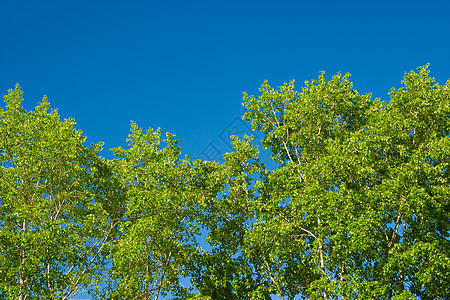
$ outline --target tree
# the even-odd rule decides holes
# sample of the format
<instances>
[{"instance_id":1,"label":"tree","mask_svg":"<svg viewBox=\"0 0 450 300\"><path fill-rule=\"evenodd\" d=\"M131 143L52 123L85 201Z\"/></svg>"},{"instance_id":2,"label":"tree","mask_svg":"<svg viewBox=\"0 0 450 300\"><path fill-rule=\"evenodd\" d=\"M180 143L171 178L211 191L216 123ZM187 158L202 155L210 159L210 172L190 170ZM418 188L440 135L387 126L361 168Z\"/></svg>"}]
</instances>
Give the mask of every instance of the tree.
<instances>
[{"instance_id":1,"label":"tree","mask_svg":"<svg viewBox=\"0 0 450 300\"><path fill-rule=\"evenodd\" d=\"M110 258L112 266L107 273L107 287L99 294L101 298L120 299L157 299L170 293L183 298L187 298L187 290L180 285L180 280L184 274L185 265L196 247L194 236L198 231L195 222L193 207L196 193L191 184L198 175L195 165L203 165L200 161L192 162L186 156L182 161L179 157L181 150L174 135L167 133L166 139L162 139L160 130L150 129L145 133L132 122L127 149L120 147L112 149L117 158L110 163L115 175L121 184L121 190L124 196L124 213L119 225L120 232L119 239L112 245Z\"/></svg>"},{"instance_id":2,"label":"tree","mask_svg":"<svg viewBox=\"0 0 450 300\"><path fill-rule=\"evenodd\" d=\"M75 123L71 118L60 122L57 110L50 110L46 96L34 111L26 111L22 105L22 92L18 85L5 97L6 109L0 109L0 200L1 204L0 217L0 289L5 297L12 299L30 299L35 298L58 299L67 299L76 292L88 286L96 275L103 262L102 258L104 246L108 242L115 226L112 209L116 209L111 190L108 190L110 173L106 167L105 162L96 155L101 148L101 144L94 144L89 147L83 145L85 138L74 127Z\"/></svg>"},{"instance_id":3,"label":"tree","mask_svg":"<svg viewBox=\"0 0 450 300\"><path fill-rule=\"evenodd\" d=\"M444 86L435 84L426 66L405 75L403 88L391 90L389 103L371 99L371 95L361 95L353 88L348 75L337 74L329 81L321 74L318 79L307 83L300 93L296 92L294 82L286 83L277 90L264 83L257 98L244 94L244 107L248 110L243 118L251 122L253 129L263 132L262 145L270 148L278 167L270 172L259 163L257 152L249 141L236 141L236 152L228 155L219 180L227 186L205 211L206 215L214 214L218 223L210 223L210 244L216 248L204 257L216 258L211 268L197 272L196 283L207 296L226 284L234 297L260 299L276 294L283 299L301 296L309 299L352 298L408 299L415 296L422 299L443 298L449 295L450 261L449 175L450 81Z\"/></svg>"},{"instance_id":4,"label":"tree","mask_svg":"<svg viewBox=\"0 0 450 300\"><path fill-rule=\"evenodd\" d=\"M264 277L258 276L254 278L254 269L265 266L259 256L251 257L240 255L253 246L245 238L248 233L254 226L254 215L260 208L256 208L254 199L257 188L253 185L254 177L264 171L264 166L257 157L257 148L250 146L251 138L242 141L234 137L233 145L237 151L225 155L225 163L211 168L207 173L209 179L202 181L216 184L208 184L198 187L203 199L198 205L201 212L198 222L210 231L207 240L212 248L209 252L201 250L193 259L190 266L189 273L202 295L211 297L213 299L235 299L239 297L251 299L270 299L270 285Z\"/></svg>"},{"instance_id":5,"label":"tree","mask_svg":"<svg viewBox=\"0 0 450 300\"><path fill-rule=\"evenodd\" d=\"M6 109L0 109L0 296L12 299L66 299L81 289L90 289L98 299L157 299L169 295L181 299L270 299L274 294L283 299L449 299L450 291L450 187L449 183L450 143L450 80L444 85L436 84L426 66L405 74L400 89L391 89L389 103L371 99L371 95L360 95L353 87L348 75L338 74L328 81L323 73L296 92L294 80L275 89L265 81L257 97L244 94L245 119L263 135L262 146L271 150L277 168L269 170L261 159L252 137L232 137L234 150L224 155L224 164L180 158L181 150L174 135L167 133L164 140L159 129L143 131L133 122L127 148L113 148L115 159L107 161L99 156L101 145L84 146L84 138L71 119L61 122L56 111L50 109L46 98L31 112L22 108L22 93L18 86L5 97ZM206 231L208 247L201 247L196 238ZM189 277L193 285L191 289L183 287L181 282Z\"/></svg>"}]
</instances>

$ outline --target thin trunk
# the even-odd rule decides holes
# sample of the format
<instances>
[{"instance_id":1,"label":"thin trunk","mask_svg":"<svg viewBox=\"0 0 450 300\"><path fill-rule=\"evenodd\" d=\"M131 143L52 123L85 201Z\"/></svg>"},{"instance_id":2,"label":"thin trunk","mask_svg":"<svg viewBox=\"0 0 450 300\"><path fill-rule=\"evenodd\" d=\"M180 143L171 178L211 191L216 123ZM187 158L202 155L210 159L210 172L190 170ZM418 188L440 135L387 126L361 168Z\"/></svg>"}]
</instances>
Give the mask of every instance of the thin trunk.
<instances>
[{"instance_id":1,"label":"thin trunk","mask_svg":"<svg viewBox=\"0 0 450 300\"><path fill-rule=\"evenodd\" d=\"M397 218L395 222L395 227L392 234L390 241L388 241L388 248L390 248L394 246L396 237L397 237L398 232L400 225L402 222L402 217L401 210L399 210L398 213ZM394 291L393 286L391 286L389 291L388 294L388 299L391 299ZM400 273L400 284L402 287L403 290L403 275L404 274ZM394 284L396 281L395 277L392 284Z\"/></svg>"},{"instance_id":2,"label":"thin trunk","mask_svg":"<svg viewBox=\"0 0 450 300\"><path fill-rule=\"evenodd\" d=\"M80 281L84 275L86 271L90 268L95 259L97 259L97 258L105 245L107 240L108 239L111 232L116 225L112 223L107 233L103 239L101 245L97 251L97 252L93 254L93 256L88 263L84 268L77 276L76 274L76 280L72 284L70 288L69 287L65 293L64 291L64 297L63 295L62 300L67 300L76 290L78 286ZM74 269L76 265L74 264L71 268L66 274L65 276L68 277L69 273ZM98 241L93 245L95 246L99 241ZM94 248L93 246L92 249Z\"/></svg>"},{"instance_id":3,"label":"thin trunk","mask_svg":"<svg viewBox=\"0 0 450 300\"><path fill-rule=\"evenodd\" d=\"M21 287L19 294L19 300L24 300L25 298L24 291L25 289L24 288L26 280L24 277L24 273L22 270L19 274L19 283ZM20 262L20 266L22 266L24 264L25 260L25 246L22 239L22 242L19 257ZM26 227L26 222L24 219L22 222L21 230L25 233Z\"/></svg>"},{"instance_id":4,"label":"thin trunk","mask_svg":"<svg viewBox=\"0 0 450 300\"><path fill-rule=\"evenodd\" d=\"M388 245L389 249L394 244L395 240L396 237L399 229L399 226L402 220L402 215L400 210L399 210L396 221L395 223L396 223L391 239L390 243Z\"/></svg>"},{"instance_id":5,"label":"thin trunk","mask_svg":"<svg viewBox=\"0 0 450 300\"><path fill-rule=\"evenodd\" d=\"M343 263L340 265L340 269L339 276L341 282L345 281L344 280L344 276L343 278L345 271L345 266Z\"/></svg>"},{"instance_id":6,"label":"thin trunk","mask_svg":"<svg viewBox=\"0 0 450 300\"><path fill-rule=\"evenodd\" d=\"M322 272L324 276L326 276L325 267L325 266L322 241L320 241L319 246L319 247L320 267ZM324 287L323 292L323 298L324 300L328 300L328 297L326 289ZM318 217L318 227L320 227L320 214Z\"/></svg>"},{"instance_id":7,"label":"thin trunk","mask_svg":"<svg viewBox=\"0 0 450 300\"><path fill-rule=\"evenodd\" d=\"M150 287L151 286L147 285L147 289L145 294L145 298L143 299L150 299L151 292L150 291ZM149 276L149 264L147 261L146 266L146 277L148 280ZM150 255L151 254L148 254L148 258Z\"/></svg>"},{"instance_id":8,"label":"thin trunk","mask_svg":"<svg viewBox=\"0 0 450 300\"><path fill-rule=\"evenodd\" d=\"M399 275L400 279L400 287L402 291L405 289L404 283L405 281L405 277L403 271L404 270L401 270ZM402 223L402 237L405 238L406 224L403 220Z\"/></svg>"},{"instance_id":9,"label":"thin trunk","mask_svg":"<svg viewBox=\"0 0 450 300\"><path fill-rule=\"evenodd\" d=\"M168 258L165 264L162 261L162 273L160 279L160 281L157 288L157 293L155 299L156 300L158 300L161 288L162 288L163 282L165 275L165 267L169 264L171 257L171 252L169 252Z\"/></svg>"},{"instance_id":10,"label":"thin trunk","mask_svg":"<svg viewBox=\"0 0 450 300\"><path fill-rule=\"evenodd\" d=\"M50 289L50 264L47 264L47 285L49 291ZM48 254L48 251L47 252Z\"/></svg>"},{"instance_id":11,"label":"thin trunk","mask_svg":"<svg viewBox=\"0 0 450 300\"><path fill-rule=\"evenodd\" d=\"M283 300L284 300L284 295L280 287L277 283L273 276L270 268L268 263L266 259L264 259L264 263L265 263L268 274L270 279L276 287L278 291L279 295L278 296Z\"/></svg>"}]
</instances>

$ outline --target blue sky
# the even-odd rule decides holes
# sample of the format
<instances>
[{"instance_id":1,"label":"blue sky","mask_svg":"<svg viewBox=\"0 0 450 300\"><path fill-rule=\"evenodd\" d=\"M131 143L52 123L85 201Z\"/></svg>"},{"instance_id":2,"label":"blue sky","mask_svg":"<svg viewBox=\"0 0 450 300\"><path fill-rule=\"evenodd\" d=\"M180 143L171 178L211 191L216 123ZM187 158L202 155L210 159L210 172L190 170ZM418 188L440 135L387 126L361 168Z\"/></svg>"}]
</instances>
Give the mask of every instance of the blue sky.
<instances>
[{"instance_id":1,"label":"blue sky","mask_svg":"<svg viewBox=\"0 0 450 300\"><path fill-rule=\"evenodd\" d=\"M63 118L73 117L88 138L88 142L105 142L105 149L124 145L132 119L144 128L153 127L176 134L185 154L195 157L202 157L202 150L211 143L221 151L229 151L219 136L244 111L241 105L243 90L254 95L265 79L275 86L295 78L299 90L305 80L316 78L321 70L325 70L328 78L337 72L351 73L355 88L362 93L372 92L374 96L387 100L390 87L399 87L403 73L430 62L432 75L443 85L450 76L450 19L448 15L450 3L446 1L291 1L134 1L130 4L123 1L12 1L0 0L0 90L3 95L18 82L24 91L25 107L31 109L47 94L53 107L58 109ZM109 151L104 151L103 156L110 157Z\"/></svg>"},{"instance_id":2,"label":"blue sky","mask_svg":"<svg viewBox=\"0 0 450 300\"><path fill-rule=\"evenodd\" d=\"M176 134L185 154L205 159L204 150L210 144L222 151L229 151L227 144L221 138L225 132L242 125L235 119L243 114L242 91L257 95L258 88L266 78L273 87L295 78L299 90L305 80L315 79L323 69L329 79L337 72L351 73L355 88L361 93L370 93L386 101L391 87L398 87L405 72L430 63L431 74L443 85L450 76L450 1L292 1L287 0L267 1L131 1L22 1L0 0L0 90L3 95L18 82L24 91L25 107L30 110L46 95L63 118L72 117L77 121L77 128L82 129L90 142L105 142L104 156L110 158L109 148L124 145L132 119L144 128L153 127Z\"/></svg>"}]
</instances>

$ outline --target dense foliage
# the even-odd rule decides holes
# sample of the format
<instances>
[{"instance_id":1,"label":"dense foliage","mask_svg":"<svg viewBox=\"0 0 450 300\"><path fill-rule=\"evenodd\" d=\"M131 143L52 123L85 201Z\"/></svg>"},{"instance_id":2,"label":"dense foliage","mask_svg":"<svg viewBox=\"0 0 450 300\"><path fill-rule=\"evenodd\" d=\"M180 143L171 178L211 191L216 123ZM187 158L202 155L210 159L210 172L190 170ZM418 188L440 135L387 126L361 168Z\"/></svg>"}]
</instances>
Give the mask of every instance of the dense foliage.
<instances>
[{"instance_id":1,"label":"dense foliage","mask_svg":"<svg viewBox=\"0 0 450 300\"><path fill-rule=\"evenodd\" d=\"M224 164L181 157L181 150L174 135L151 129L144 131L132 122L127 148L111 149L116 158L108 161L100 156L101 144L84 145L85 138L75 129L73 120L60 120L56 110L51 110L46 98L31 112L22 107L22 93L18 85L4 97L6 105L0 112L0 296L9 299L68 299L81 290L88 290L97 299L159 299L165 296L181 299L270 299L274 295L284 299L450 299L450 190L449 179L450 147L450 79L444 86L435 83L426 66L406 74L399 89L391 89L389 103L371 99L371 95L360 95L353 87L348 75L338 74L328 81L322 72L317 80L307 81L301 91L295 91L294 80L275 89L265 81L258 96L244 95L245 119L263 135L262 146L270 149L277 166L273 171L266 168L252 137L232 137L234 151L224 155ZM202 233L207 235L206 244L197 242ZM182 286L188 278L192 287Z\"/></svg>"}]
</instances>

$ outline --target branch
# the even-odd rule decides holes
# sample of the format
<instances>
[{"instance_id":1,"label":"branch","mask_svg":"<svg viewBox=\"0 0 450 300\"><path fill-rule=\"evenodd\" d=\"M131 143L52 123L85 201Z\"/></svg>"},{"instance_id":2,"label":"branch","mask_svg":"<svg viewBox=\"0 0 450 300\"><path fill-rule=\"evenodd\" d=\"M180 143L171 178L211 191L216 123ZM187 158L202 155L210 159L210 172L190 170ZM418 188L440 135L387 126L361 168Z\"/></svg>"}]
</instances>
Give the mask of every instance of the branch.
<instances>
[{"instance_id":1,"label":"branch","mask_svg":"<svg viewBox=\"0 0 450 300\"><path fill-rule=\"evenodd\" d=\"M166 263L162 265L162 272L161 277L159 281L157 289L157 293L155 297L155 300L158 300L159 296L163 281L165 274L165 269L164 267L168 265L170 261L171 257L171 252L170 250Z\"/></svg>"},{"instance_id":2,"label":"branch","mask_svg":"<svg viewBox=\"0 0 450 300\"><path fill-rule=\"evenodd\" d=\"M396 226L395 227L392 235L391 240L388 244L388 247L391 247L393 243L393 242L396 237L400 223L401 219L401 214L400 210L399 210L396 222Z\"/></svg>"},{"instance_id":3,"label":"branch","mask_svg":"<svg viewBox=\"0 0 450 300\"><path fill-rule=\"evenodd\" d=\"M112 230L115 226L115 224L111 223L111 225L107 233L103 239L102 244L98 250L91 259L87 265L84 269L78 276L76 280L67 292L65 292L66 295L61 299L66 300L73 294L73 293L77 287L82 276L87 270L91 265L96 258L98 257L110 234ZM75 266L75 265L71 267L71 269L66 274L67 277L70 272ZM91 246L91 249L98 243L96 242L92 248Z\"/></svg>"},{"instance_id":4,"label":"branch","mask_svg":"<svg viewBox=\"0 0 450 300\"><path fill-rule=\"evenodd\" d=\"M279 295L282 300L284 300L284 296L281 289L272 275L271 271L266 259L264 257L263 259L266 266L267 271L270 279L276 287L279 293Z\"/></svg>"},{"instance_id":5,"label":"branch","mask_svg":"<svg viewBox=\"0 0 450 300\"><path fill-rule=\"evenodd\" d=\"M325 277L327 277L325 270L325 263L324 261L323 246L321 241L319 247L320 264L321 270ZM328 300L328 295L326 290L324 287L323 292L323 296L324 300ZM318 225L320 228L320 216L319 214L317 221L318 219Z\"/></svg>"},{"instance_id":6,"label":"branch","mask_svg":"<svg viewBox=\"0 0 450 300\"><path fill-rule=\"evenodd\" d=\"M317 238L313 233L306 229L302 227L295 224L294 225L294 226L303 231L307 233L311 236L315 238L316 240ZM285 221L290 222L286 217L278 213L278 216L282 217Z\"/></svg>"},{"instance_id":7,"label":"branch","mask_svg":"<svg viewBox=\"0 0 450 300\"><path fill-rule=\"evenodd\" d=\"M216 211L221 212L223 216L228 220L226 221L231 221L230 217L231 219L233 216L227 212L213 204L212 201L208 200L207 201L212 207L216 209ZM205 196L204 198L206 198Z\"/></svg>"}]
</instances>

